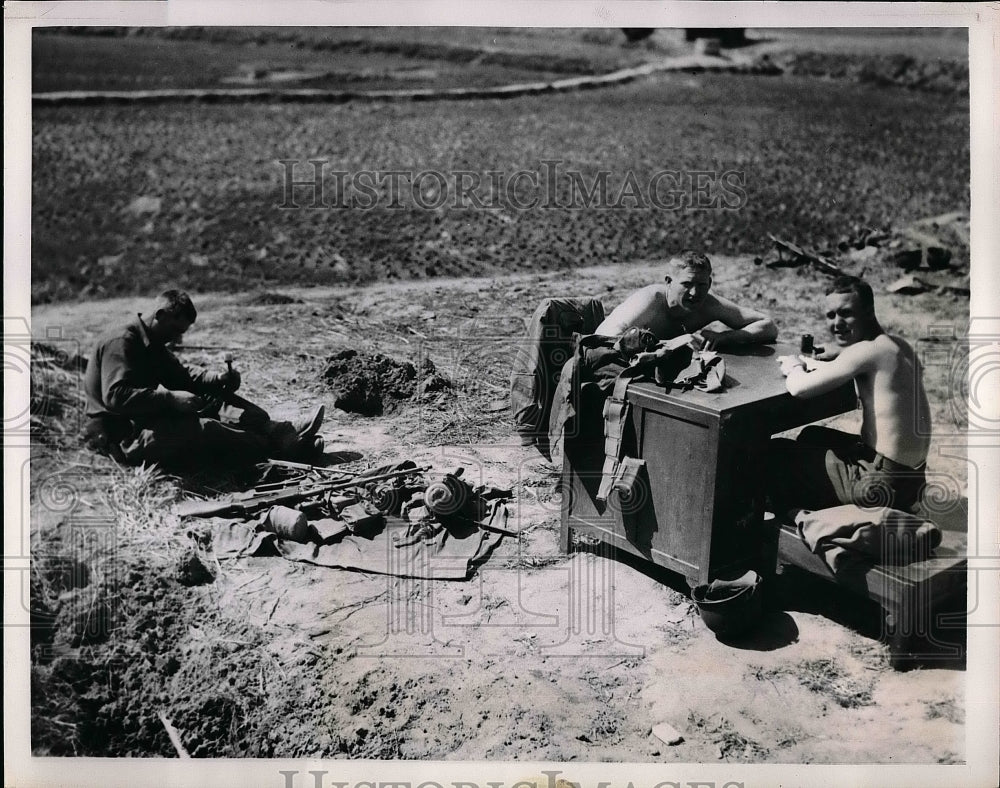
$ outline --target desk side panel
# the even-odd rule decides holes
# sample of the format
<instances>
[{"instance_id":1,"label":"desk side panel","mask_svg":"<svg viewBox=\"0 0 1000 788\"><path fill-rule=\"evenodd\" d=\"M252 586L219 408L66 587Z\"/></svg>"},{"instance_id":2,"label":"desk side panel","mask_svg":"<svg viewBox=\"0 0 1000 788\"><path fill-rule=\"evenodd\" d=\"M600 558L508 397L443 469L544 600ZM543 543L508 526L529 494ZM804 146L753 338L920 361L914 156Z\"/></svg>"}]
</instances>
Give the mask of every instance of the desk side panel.
<instances>
[{"instance_id":1,"label":"desk side panel","mask_svg":"<svg viewBox=\"0 0 1000 788\"><path fill-rule=\"evenodd\" d=\"M640 430L640 455L645 460L649 483L649 504L643 508L638 517L637 534L647 541L652 550L671 557L680 564L689 568L684 574L695 579L706 571L710 547L714 501L718 427L714 420L688 420L646 410L642 412Z\"/></svg>"}]
</instances>

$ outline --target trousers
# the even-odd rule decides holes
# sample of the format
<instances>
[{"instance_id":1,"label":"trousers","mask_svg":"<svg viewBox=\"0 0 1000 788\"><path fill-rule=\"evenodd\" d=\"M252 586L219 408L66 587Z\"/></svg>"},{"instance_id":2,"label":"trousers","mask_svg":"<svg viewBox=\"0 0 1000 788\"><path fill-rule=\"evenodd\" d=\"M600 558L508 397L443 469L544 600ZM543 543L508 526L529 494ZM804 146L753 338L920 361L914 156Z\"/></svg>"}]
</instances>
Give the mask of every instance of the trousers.
<instances>
[{"instance_id":1,"label":"trousers","mask_svg":"<svg viewBox=\"0 0 1000 788\"><path fill-rule=\"evenodd\" d=\"M768 464L769 486L768 492L774 505L780 509L801 508L815 510L846 504L854 504L864 507L886 507L911 512L915 510L926 482L925 465L914 468L893 461L861 442L859 436L824 427L808 426L793 440L776 438L770 441Z\"/></svg>"},{"instance_id":2,"label":"trousers","mask_svg":"<svg viewBox=\"0 0 1000 788\"><path fill-rule=\"evenodd\" d=\"M190 414L164 414L131 418L112 416L92 417L85 428L85 443L92 449L112 456L125 464L136 465L144 462L175 466L193 465L204 459L228 459L251 463L284 451L293 445L297 436L294 426L287 422L273 422L264 409L236 395L228 395L226 403L215 412L200 415Z\"/></svg>"}]
</instances>

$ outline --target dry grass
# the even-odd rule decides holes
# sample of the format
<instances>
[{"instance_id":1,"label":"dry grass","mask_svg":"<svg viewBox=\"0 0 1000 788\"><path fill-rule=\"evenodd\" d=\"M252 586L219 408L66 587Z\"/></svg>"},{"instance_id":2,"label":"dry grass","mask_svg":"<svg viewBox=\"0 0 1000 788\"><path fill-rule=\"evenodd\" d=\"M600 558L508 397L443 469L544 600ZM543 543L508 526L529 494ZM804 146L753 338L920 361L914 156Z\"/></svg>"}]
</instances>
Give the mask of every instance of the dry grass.
<instances>
[{"instance_id":1,"label":"dry grass","mask_svg":"<svg viewBox=\"0 0 1000 788\"><path fill-rule=\"evenodd\" d=\"M875 704L872 697L873 681L860 681L849 676L840 668L833 659L822 659L801 661L796 667L797 678L800 684L815 692L829 696L844 708L855 708Z\"/></svg>"},{"instance_id":2,"label":"dry grass","mask_svg":"<svg viewBox=\"0 0 1000 788\"><path fill-rule=\"evenodd\" d=\"M32 440L51 447L64 448L72 444L76 437L84 410L85 400L82 388L78 359L70 357L56 348L39 343L32 343L30 361L30 428Z\"/></svg>"},{"instance_id":3,"label":"dry grass","mask_svg":"<svg viewBox=\"0 0 1000 788\"><path fill-rule=\"evenodd\" d=\"M965 716L964 709L961 708L954 697L948 697L940 700L930 701L924 701L926 706L925 717L927 720L942 718L950 722L961 725L965 723Z\"/></svg>"},{"instance_id":4,"label":"dry grass","mask_svg":"<svg viewBox=\"0 0 1000 788\"><path fill-rule=\"evenodd\" d=\"M735 730L732 723L721 715L712 715L706 718L691 710L688 716L688 723L702 735L709 737L717 746L717 759L736 760L746 762L757 761L769 754L769 749Z\"/></svg>"},{"instance_id":5,"label":"dry grass","mask_svg":"<svg viewBox=\"0 0 1000 788\"><path fill-rule=\"evenodd\" d=\"M503 567L507 569L541 569L556 564L565 562L567 560L566 556L560 554L556 555L529 555L519 552L518 555L509 559L504 562Z\"/></svg>"},{"instance_id":6,"label":"dry grass","mask_svg":"<svg viewBox=\"0 0 1000 788\"><path fill-rule=\"evenodd\" d=\"M117 466L112 483L103 491L103 498L114 514L118 527L118 538L123 545L141 547L145 552L158 554L167 559L169 553L184 544L176 516L169 514L170 505L178 498L179 480L166 474L155 466L144 465L136 467Z\"/></svg>"},{"instance_id":7,"label":"dry grass","mask_svg":"<svg viewBox=\"0 0 1000 788\"><path fill-rule=\"evenodd\" d=\"M31 737L33 742L58 743L58 747L45 744L34 747L33 756L46 756L79 755L81 751L79 725L73 720L79 716L74 690L71 685L48 675L43 683L34 669L31 676L32 696L36 701L31 718Z\"/></svg>"},{"instance_id":8,"label":"dry grass","mask_svg":"<svg viewBox=\"0 0 1000 788\"><path fill-rule=\"evenodd\" d=\"M752 665L748 667L747 676L760 681L772 681L777 678L789 675L794 676L799 683L811 691L828 697L844 708L855 708L874 705L872 693L874 680L861 680L850 675L834 659L822 658L810 660L802 660L790 667L785 666L768 669Z\"/></svg>"}]
</instances>

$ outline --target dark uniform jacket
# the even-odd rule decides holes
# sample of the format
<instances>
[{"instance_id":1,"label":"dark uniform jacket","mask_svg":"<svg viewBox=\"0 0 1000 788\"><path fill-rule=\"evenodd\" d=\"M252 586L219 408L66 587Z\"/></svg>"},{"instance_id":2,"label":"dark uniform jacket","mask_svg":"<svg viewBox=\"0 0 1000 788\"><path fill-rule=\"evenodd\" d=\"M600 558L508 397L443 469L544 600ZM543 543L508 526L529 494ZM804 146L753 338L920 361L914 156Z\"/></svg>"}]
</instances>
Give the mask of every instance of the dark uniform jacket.
<instances>
[{"instance_id":1,"label":"dark uniform jacket","mask_svg":"<svg viewBox=\"0 0 1000 788\"><path fill-rule=\"evenodd\" d=\"M170 390L179 390L205 394L217 377L205 371L194 371L184 366L164 344L153 337L139 314L135 322L101 338L88 362L84 382L87 399L87 415L93 418L116 416L137 419L161 416L174 412Z\"/></svg>"}]
</instances>

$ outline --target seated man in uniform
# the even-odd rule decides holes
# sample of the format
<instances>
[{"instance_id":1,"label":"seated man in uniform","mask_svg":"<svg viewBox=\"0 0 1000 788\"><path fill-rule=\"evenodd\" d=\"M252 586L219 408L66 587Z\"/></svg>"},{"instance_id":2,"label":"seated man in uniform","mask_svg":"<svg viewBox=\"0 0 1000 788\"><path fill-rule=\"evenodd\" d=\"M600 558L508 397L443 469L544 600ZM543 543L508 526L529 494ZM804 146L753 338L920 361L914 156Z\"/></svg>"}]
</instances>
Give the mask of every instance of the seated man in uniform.
<instances>
[{"instance_id":1,"label":"seated man in uniform","mask_svg":"<svg viewBox=\"0 0 1000 788\"><path fill-rule=\"evenodd\" d=\"M649 330L659 340L667 340L688 334L693 336L696 349L717 350L738 345L773 342L777 336L777 327L766 314L739 305L709 292L712 282L712 264L706 255L686 250L669 261L665 283L646 286L628 296L598 327L595 333L606 336L619 336L632 327ZM640 354L639 361L645 361L664 351L653 351L649 354ZM726 326L725 330L714 330L705 327L717 321Z\"/></svg>"},{"instance_id":2,"label":"seated man in uniform","mask_svg":"<svg viewBox=\"0 0 1000 788\"><path fill-rule=\"evenodd\" d=\"M145 462L175 464L181 460L220 454L244 461L255 461L272 455L303 460L323 453L323 439L316 436L323 417L322 405L301 425L272 421L263 409L234 394L241 381L238 371L231 368L217 373L188 369L166 346L180 339L197 318L196 309L187 293L170 289L159 297L148 316L138 315L135 321L100 338L88 362L84 383L88 403L85 442L91 448L129 465Z\"/></svg>"},{"instance_id":3,"label":"seated man in uniform","mask_svg":"<svg viewBox=\"0 0 1000 788\"><path fill-rule=\"evenodd\" d=\"M772 439L770 492L773 502L783 509L796 508L818 509L849 503L913 511L925 484L925 464L930 441L930 411L922 380L922 369L912 348L902 339L884 332L875 314L873 293L870 286L858 277L837 277L825 298L825 317L839 353L830 362L786 356L778 358L789 392L796 397L815 397L853 380L863 409L860 436L817 426L805 427L796 440Z\"/></svg>"}]
</instances>

